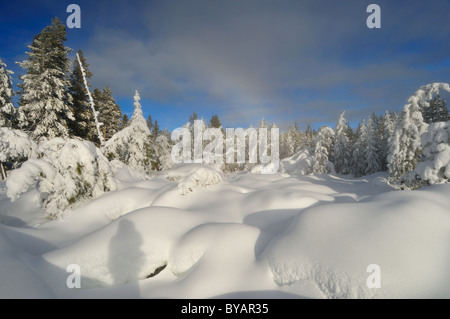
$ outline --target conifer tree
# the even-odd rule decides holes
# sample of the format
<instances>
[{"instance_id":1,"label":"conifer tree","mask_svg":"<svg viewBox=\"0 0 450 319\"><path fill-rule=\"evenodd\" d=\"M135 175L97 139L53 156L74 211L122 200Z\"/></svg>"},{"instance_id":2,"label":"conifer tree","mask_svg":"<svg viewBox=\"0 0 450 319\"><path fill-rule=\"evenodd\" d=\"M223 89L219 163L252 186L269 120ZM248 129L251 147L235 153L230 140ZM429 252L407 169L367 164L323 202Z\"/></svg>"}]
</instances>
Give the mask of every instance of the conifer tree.
<instances>
[{"instance_id":1,"label":"conifer tree","mask_svg":"<svg viewBox=\"0 0 450 319\"><path fill-rule=\"evenodd\" d=\"M447 102L439 95L434 96L430 103L428 107L422 109L423 118L425 123L429 124L437 122L445 122L450 120L450 116L447 107Z\"/></svg>"},{"instance_id":2,"label":"conifer tree","mask_svg":"<svg viewBox=\"0 0 450 319\"><path fill-rule=\"evenodd\" d=\"M141 106L139 93L136 91L134 98L134 112L131 118L128 126L115 134L105 143L104 152L109 160L115 159L119 160L135 169L148 172L155 169L156 164L155 157L155 153L150 143L151 133L144 118Z\"/></svg>"},{"instance_id":3,"label":"conifer tree","mask_svg":"<svg viewBox=\"0 0 450 319\"><path fill-rule=\"evenodd\" d=\"M77 136L83 139L88 140L97 144L99 143L95 122L87 92L85 86L81 68L77 58L75 58L72 72L70 76L70 85L68 89L69 94L72 96L72 109L75 120L70 122L69 125L72 135ZM78 50L78 55L83 66L88 87L90 87L89 81L92 76L85 58L82 51Z\"/></svg>"},{"instance_id":4,"label":"conifer tree","mask_svg":"<svg viewBox=\"0 0 450 319\"><path fill-rule=\"evenodd\" d=\"M105 87L102 91L98 90L99 89L94 90L94 94L96 103L99 113L99 121L103 124L102 128L105 140L109 140L113 135L119 131L122 123L122 112L120 107L115 101L112 95L112 91L109 86L105 86Z\"/></svg>"},{"instance_id":5,"label":"conifer tree","mask_svg":"<svg viewBox=\"0 0 450 319\"><path fill-rule=\"evenodd\" d=\"M18 64L28 73L20 77L22 83L18 86L21 88L20 95L20 110L24 116L23 120L18 124L21 128L30 133L31 137L36 140L43 140L61 136L62 137L69 137L68 122L74 119L71 109L72 98L67 91L69 83L67 74L70 72L70 62L67 56L71 49L63 45L66 40L66 28L58 18L54 18L51 25L43 29L41 33L35 36L33 42L29 47L30 51L26 52L28 59Z\"/></svg>"},{"instance_id":6,"label":"conifer tree","mask_svg":"<svg viewBox=\"0 0 450 319\"><path fill-rule=\"evenodd\" d=\"M212 116L210 121L209 123L209 127L212 128L221 128L222 126L222 125L217 114L216 114Z\"/></svg>"},{"instance_id":7,"label":"conifer tree","mask_svg":"<svg viewBox=\"0 0 450 319\"><path fill-rule=\"evenodd\" d=\"M348 135L348 125L346 122L344 115L345 115L345 111L340 114L340 116L335 130L334 149L334 163L337 174L338 173L346 174L350 173L351 157L351 147Z\"/></svg>"},{"instance_id":8,"label":"conifer tree","mask_svg":"<svg viewBox=\"0 0 450 319\"><path fill-rule=\"evenodd\" d=\"M389 180L394 183L403 183L408 187L415 184L417 181L410 179L403 179L407 174L413 171L415 167L422 157L422 151L421 136L427 130L428 124L424 122L422 115L422 110L430 106L433 94L439 94L439 90L445 90L450 92L450 86L446 83L433 83L421 87L411 96L410 96L397 121L390 144L390 150L388 158L389 176Z\"/></svg>"},{"instance_id":9,"label":"conifer tree","mask_svg":"<svg viewBox=\"0 0 450 319\"><path fill-rule=\"evenodd\" d=\"M129 120L127 115L125 114L124 113L121 121L120 130L121 130L129 125Z\"/></svg>"},{"instance_id":10,"label":"conifer tree","mask_svg":"<svg viewBox=\"0 0 450 319\"><path fill-rule=\"evenodd\" d=\"M377 135L377 131L374 123L372 117L370 117L367 124L367 146L365 150L365 156L366 168L364 173L368 175L381 171L381 166L379 154L379 149Z\"/></svg>"},{"instance_id":11,"label":"conifer tree","mask_svg":"<svg viewBox=\"0 0 450 319\"><path fill-rule=\"evenodd\" d=\"M326 126L322 126L319 130L317 135L315 139L315 148L314 152L313 161L310 169L311 173L316 174L324 174L330 172L330 168L329 164L332 156L333 148L334 132L332 128Z\"/></svg>"},{"instance_id":12,"label":"conifer tree","mask_svg":"<svg viewBox=\"0 0 450 319\"><path fill-rule=\"evenodd\" d=\"M0 57L0 127L7 127L11 128L13 126L13 122L16 111L12 101L14 94L12 83L11 75L13 72L6 69L7 66Z\"/></svg>"},{"instance_id":13,"label":"conifer tree","mask_svg":"<svg viewBox=\"0 0 450 319\"><path fill-rule=\"evenodd\" d=\"M366 155L365 153L367 148L368 136L368 132L366 123L364 118L361 122L356 132L357 138L352 148L352 160L351 171L355 177L363 176L365 173L367 168Z\"/></svg>"}]
</instances>

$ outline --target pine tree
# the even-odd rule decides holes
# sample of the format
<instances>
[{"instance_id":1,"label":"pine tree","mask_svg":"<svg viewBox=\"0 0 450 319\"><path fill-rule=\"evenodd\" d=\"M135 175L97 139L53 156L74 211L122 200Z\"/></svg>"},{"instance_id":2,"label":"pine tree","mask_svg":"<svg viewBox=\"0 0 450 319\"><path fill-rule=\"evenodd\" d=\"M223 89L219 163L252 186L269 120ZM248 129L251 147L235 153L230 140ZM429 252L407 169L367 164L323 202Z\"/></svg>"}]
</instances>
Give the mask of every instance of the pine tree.
<instances>
[{"instance_id":1,"label":"pine tree","mask_svg":"<svg viewBox=\"0 0 450 319\"><path fill-rule=\"evenodd\" d=\"M95 103L98 108L99 114L99 121L103 123L102 127L104 135L104 139L108 140L116 133L120 130L122 119L122 112L120 107L115 101L112 95L112 91L109 86L105 86L105 88L101 91L97 89L94 90L94 97Z\"/></svg>"},{"instance_id":2,"label":"pine tree","mask_svg":"<svg viewBox=\"0 0 450 319\"><path fill-rule=\"evenodd\" d=\"M340 116L335 130L334 151L334 162L335 168L337 173L347 174L350 173L351 155L351 147L350 142L348 136L348 125L346 122L344 115L345 115L345 111L340 114Z\"/></svg>"},{"instance_id":3,"label":"pine tree","mask_svg":"<svg viewBox=\"0 0 450 319\"><path fill-rule=\"evenodd\" d=\"M161 131L157 120L156 119L153 125L151 133L152 132L153 139L156 139L161 133Z\"/></svg>"},{"instance_id":4,"label":"pine tree","mask_svg":"<svg viewBox=\"0 0 450 319\"><path fill-rule=\"evenodd\" d=\"M313 161L310 170L312 174L324 174L330 172L330 158L332 157L334 137L334 132L332 128L326 126L322 126L319 130L317 135L315 139L315 148L314 152Z\"/></svg>"},{"instance_id":5,"label":"pine tree","mask_svg":"<svg viewBox=\"0 0 450 319\"><path fill-rule=\"evenodd\" d=\"M308 124L307 128L303 135L301 139L301 144L300 149L309 148L313 148L315 145L315 138L317 134L317 132L311 128L310 124Z\"/></svg>"},{"instance_id":6,"label":"pine tree","mask_svg":"<svg viewBox=\"0 0 450 319\"><path fill-rule=\"evenodd\" d=\"M65 27L58 18L53 18L52 25L43 29L41 33L34 37L33 43L29 46L30 51L25 53L28 55L28 60L18 64L28 72L19 78L23 81L19 86L21 89L20 108L26 118L18 125L23 129L29 132L31 137L36 140L49 139L60 136L65 137L69 137L68 121L74 120L70 106L73 100L66 90L69 85L69 81L67 75L70 71L70 62L67 56L71 49L63 45L66 40L66 31Z\"/></svg>"},{"instance_id":7,"label":"pine tree","mask_svg":"<svg viewBox=\"0 0 450 319\"><path fill-rule=\"evenodd\" d=\"M172 161L171 154L171 150L170 139L166 134L162 134L158 136L157 136L155 140L154 146L155 150L156 165L155 166L157 170L163 170L170 169L173 163Z\"/></svg>"},{"instance_id":8,"label":"pine tree","mask_svg":"<svg viewBox=\"0 0 450 319\"><path fill-rule=\"evenodd\" d=\"M450 183L450 121L442 122L431 123L427 132L423 134L421 138L423 147L423 152L424 156L415 168L414 172L409 173L409 179L415 181L413 188L415 188L431 184Z\"/></svg>"},{"instance_id":9,"label":"pine tree","mask_svg":"<svg viewBox=\"0 0 450 319\"><path fill-rule=\"evenodd\" d=\"M209 128L221 128L222 126L222 125L217 114L213 115L209 123Z\"/></svg>"},{"instance_id":10,"label":"pine tree","mask_svg":"<svg viewBox=\"0 0 450 319\"><path fill-rule=\"evenodd\" d=\"M12 102L12 98L14 95L12 84L11 74L13 74L13 72L6 69L7 66L0 57L0 127L12 127L14 118L16 111L14 106Z\"/></svg>"},{"instance_id":11,"label":"pine tree","mask_svg":"<svg viewBox=\"0 0 450 319\"><path fill-rule=\"evenodd\" d=\"M381 171L381 166L379 154L379 150L377 134L378 134L374 123L372 117L370 117L367 124L367 146L365 150L365 156L366 168L364 173L368 175Z\"/></svg>"},{"instance_id":12,"label":"pine tree","mask_svg":"<svg viewBox=\"0 0 450 319\"><path fill-rule=\"evenodd\" d=\"M351 171L355 177L363 176L365 173L367 168L366 155L366 151L368 143L368 131L365 119L362 119L361 123L360 123L356 132L357 138L352 148L352 159Z\"/></svg>"},{"instance_id":13,"label":"pine tree","mask_svg":"<svg viewBox=\"0 0 450 319\"><path fill-rule=\"evenodd\" d=\"M144 118L141 106L139 93L136 91L134 98L134 112L131 118L128 126L115 134L105 143L104 152L109 160L115 159L119 160L128 165L132 168L143 171L150 171L155 168L156 164L154 150L150 143L151 133Z\"/></svg>"},{"instance_id":14,"label":"pine tree","mask_svg":"<svg viewBox=\"0 0 450 319\"><path fill-rule=\"evenodd\" d=\"M77 136L83 139L88 140L97 144L99 143L98 136L89 99L86 90L80 65L77 58L75 58L72 72L70 76L70 85L68 89L69 94L72 96L72 109L75 120L69 123L69 127L72 135ZM78 53L85 72L85 76L89 87L90 87L89 80L92 76L85 58L82 51L78 49Z\"/></svg>"},{"instance_id":15,"label":"pine tree","mask_svg":"<svg viewBox=\"0 0 450 319\"><path fill-rule=\"evenodd\" d=\"M192 115L190 116L189 120L190 126L193 126L194 125L194 121L197 120L198 120L198 116L196 112L194 111Z\"/></svg>"},{"instance_id":16,"label":"pine tree","mask_svg":"<svg viewBox=\"0 0 450 319\"><path fill-rule=\"evenodd\" d=\"M125 114L124 113L121 121L120 130L128 126L129 124L129 120L127 115Z\"/></svg>"},{"instance_id":17,"label":"pine tree","mask_svg":"<svg viewBox=\"0 0 450 319\"><path fill-rule=\"evenodd\" d=\"M388 168L387 164L388 164L387 157L388 159L390 141L392 137L395 126L396 113L390 113L386 110L382 123L382 133L381 142L379 143L380 149L380 156L381 170L385 172Z\"/></svg>"},{"instance_id":18,"label":"pine tree","mask_svg":"<svg viewBox=\"0 0 450 319\"><path fill-rule=\"evenodd\" d=\"M429 106L422 109L422 113L424 122L428 124L438 122L445 122L450 120L450 117L446 101L438 94L431 100Z\"/></svg>"},{"instance_id":19,"label":"pine tree","mask_svg":"<svg viewBox=\"0 0 450 319\"><path fill-rule=\"evenodd\" d=\"M450 91L450 86L446 83L434 83L423 86L412 95L408 100L401 113L396 125L390 145L390 150L388 158L389 176L389 180L394 183L404 183L408 187L413 185L417 182L414 180L403 180L403 177L414 170L422 155L421 135L427 130L428 125L423 121L422 110L430 106L429 100L431 100L433 94L438 94L440 89Z\"/></svg>"},{"instance_id":20,"label":"pine tree","mask_svg":"<svg viewBox=\"0 0 450 319\"><path fill-rule=\"evenodd\" d=\"M153 129L153 121L151 115L149 115L147 119L147 125L150 131L154 130Z\"/></svg>"}]
</instances>

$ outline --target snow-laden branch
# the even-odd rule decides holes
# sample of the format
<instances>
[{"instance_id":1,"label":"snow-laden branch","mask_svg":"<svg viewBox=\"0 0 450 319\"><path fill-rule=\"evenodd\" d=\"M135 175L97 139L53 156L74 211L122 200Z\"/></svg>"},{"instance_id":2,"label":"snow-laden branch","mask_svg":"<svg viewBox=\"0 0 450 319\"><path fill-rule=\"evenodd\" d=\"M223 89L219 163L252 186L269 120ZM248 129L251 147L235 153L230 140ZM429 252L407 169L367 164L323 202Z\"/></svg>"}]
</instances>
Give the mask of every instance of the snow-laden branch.
<instances>
[{"instance_id":1,"label":"snow-laden branch","mask_svg":"<svg viewBox=\"0 0 450 319\"><path fill-rule=\"evenodd\" d=\"M83 78L84 83L89 99L91 107L93 113L97 131L100 144L102 147L104 145L104 141L103 136L101 133L100 127L103 123L99 123L97 115L98 115L98 113L95 109L95 105L86 80L85 71L80 59L80 58L77 52L77 58Z\"/></svg>"}]
</instances>

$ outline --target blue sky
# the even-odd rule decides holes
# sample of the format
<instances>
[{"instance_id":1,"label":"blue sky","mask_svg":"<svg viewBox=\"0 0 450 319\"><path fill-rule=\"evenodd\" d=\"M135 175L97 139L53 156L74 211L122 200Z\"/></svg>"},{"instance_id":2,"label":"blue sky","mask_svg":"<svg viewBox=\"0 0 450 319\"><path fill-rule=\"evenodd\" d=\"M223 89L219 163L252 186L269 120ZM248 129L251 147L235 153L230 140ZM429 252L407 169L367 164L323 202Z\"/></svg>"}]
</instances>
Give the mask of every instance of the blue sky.
<instances>
[{"instance_id":1,"label":"blue sky","mask_svg":"<svg viewBox=\"0 0 450 319\"><path fill-rule=\"evenodd\" d=\"M9 1L1 0L0 13L0 56L15 73L13 80L18 83L17 75L24 72L14 62L26 59L25 51L32 40L57 15L64 23L68 16L65 9L73 2L81 7L81 29L68 29L66 45L75 50L82 49L94 75L91 85L101 88L109 84L118 103L126 114L132 114L134 89L140 90L145 117L150 114L164 127L171 130L185 123L193 111L209 120L212 115L217 113L223 124L230 127L246 127L257 124L262 117L285 128L297 121L303 129L308 123L317 128L324 124L334 126L340 112L346 109L348 121L355 123L373 112L380 114L387 110L400 110L406 100L419 86L433 82L450 82L450 0L370 0L284 0L212 0L118 1L114 0L78 1ZM366 8L371 2L381 6L382 29L368 29Z\"/></svg>"}]
</instances>

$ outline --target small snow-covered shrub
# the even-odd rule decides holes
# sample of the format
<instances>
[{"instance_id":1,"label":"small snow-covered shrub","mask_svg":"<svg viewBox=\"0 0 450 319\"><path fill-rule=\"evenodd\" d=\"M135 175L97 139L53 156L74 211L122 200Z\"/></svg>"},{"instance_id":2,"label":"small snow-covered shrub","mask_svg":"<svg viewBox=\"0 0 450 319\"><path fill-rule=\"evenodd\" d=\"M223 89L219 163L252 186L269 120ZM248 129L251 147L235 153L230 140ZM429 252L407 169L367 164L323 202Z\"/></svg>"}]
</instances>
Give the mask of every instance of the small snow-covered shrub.
<instances>
[{"instance_id":1,"label":"small snow-covered shrub","mask_svg":"<svg viewBox=\"0 0 450 319\"><path fill-rule=\"evenodd\" d=\"M313 155L313 149L303 149L290 157L283 159L280 163L280 167L279 171L282 173L306 175L310 173L310 169L312 165Z\"/></svg>"},{"instance_id":2,"label":"small snow-covered shrub","mask_svg":"<svg viewBox=\"0 0 450 319\"><path fill-rule=\"evenodd\" d=\"M13 201L32 187L36 187L39 192L48 217L56 218L67 209L75 206L85 199L98 197L105 192L117 189L113 174L108 162L99 149L91 142L72 139L68 140L60 138L54 138L39 145L36 158L27 161L19 169L12 171L7 181L7 196Z\"/></svg>"},{"instance_id":3,"label":"small snow-covered shrub","mask_svg":"<svg viewBox=\"0 0 450 319\"><path fill-rule=\"evenodd\" d=\"M15 162L19 162L31 157L34 153L37 148L37 144L24 132L19 130L12 129L5 127L0 127L0 162L6 162L10 161Z\"/></svg>"},{"instance_id":4,"label":"small snow-covered shrub","mask_svg":"<svg viewBox=\"0 0 450 319\"><path fill-rule=\"evenodd\" d=\"M209 186L222 183L223 181L222 175L216 170L212 168L206 167L197 167L189 174L180 179L177 187L181 195L185 195L189 193L194 191L195 189Z\"/></svg>"}]
</instances>

